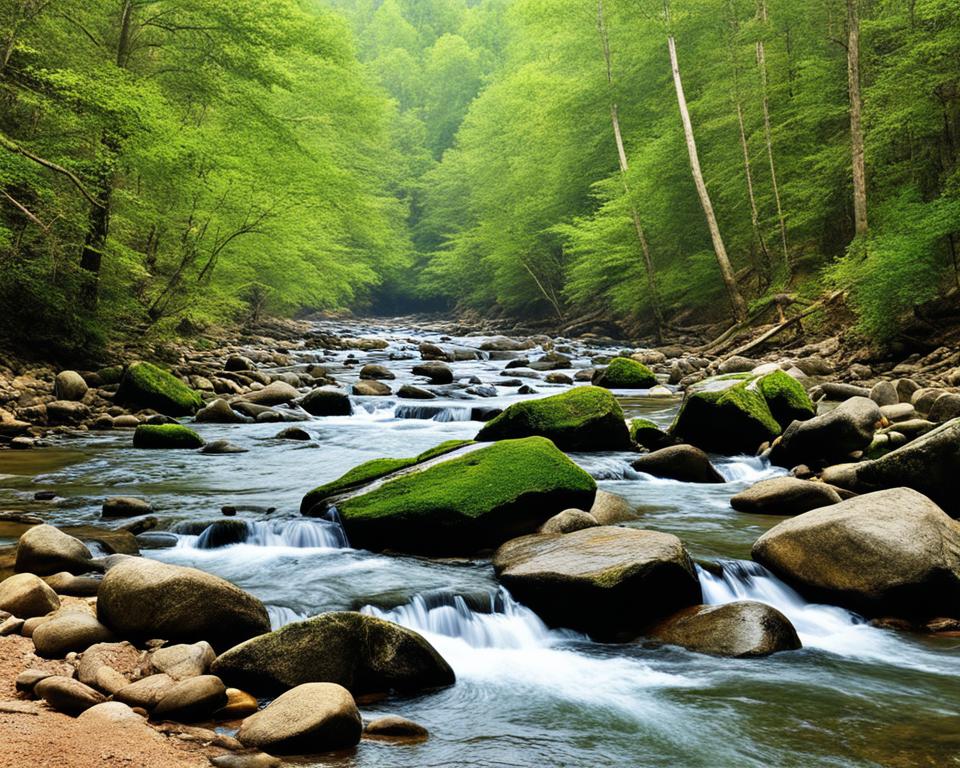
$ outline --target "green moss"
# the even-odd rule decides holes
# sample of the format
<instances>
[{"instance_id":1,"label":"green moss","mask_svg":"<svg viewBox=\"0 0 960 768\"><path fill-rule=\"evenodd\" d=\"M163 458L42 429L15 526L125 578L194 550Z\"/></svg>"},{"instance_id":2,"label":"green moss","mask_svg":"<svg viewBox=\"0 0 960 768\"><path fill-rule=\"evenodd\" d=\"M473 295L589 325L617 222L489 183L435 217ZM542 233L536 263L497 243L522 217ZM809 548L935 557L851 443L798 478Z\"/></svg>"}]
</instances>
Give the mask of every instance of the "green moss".
<instances>
[{"instance_id":1,"label":"green moss","mask_svg":"<svg viewBox=\"0 0 960 768\"><path fill-rule=\"evenodd\" d=\"M577 451L608 450L625 450L630 448L630 440L622 409L614 396L607 389L585 385L554 396L515 403L481 429L476 438L480 442L535 436L547 437L563 450Z\"/></svg>"},{"instance_id":2,"label":"green moss","mask_svg":"<svg viewBox=\"0 0 960 768\"><path fill-rule=\"evenodd\" d=\"M569 459L548 440L540 437L529 438L503 441L415 472L401 475L364 494L348 498L337 504L337 508L352 544L373 549L393 548L397 550L454 553L471 552L535 530L544 521L564 508L573 507L590 509L597 487L592 477Z\"/></svg>"},{"instance_id":3,"label":"green moss","mask_svg":"<svg viewBox=\"0 0 960 768\"><path fill-rule=\"evenodd\" d=\"M629 422L629 432L631 440L639 445L651 450L655 450L670 444L672 442L670 437L666 432L653 422L647 419L641 418L635 418Z\"/></svg>"},{"instance_id":4,"label":"green moss","mask_svg":"<svg viewBox=\"0 0 960 768\"><path fill-rule=\"evenodd\" d=\"M178 424L165 424L161 425L141 425L136 428L133 439L134 448L159 448L192 449L202 447L204 442L200 435L185 426Z\"/></svg>"},{"instance_id":5,"label":"green moss","mask_svg":"<svg viewBox=\"0 0 960 768\"><path fill-rule=\"evenodd\" d=\"M398 471L432 459L472 443L468 440L450 440L442 443L414 457L402 458L378 458L356 466L340 477L309 492L304 498L301 504L301 513L305 514L324 499L342 493Z\"/></svg>"},{"instance_id":6,"label":"green moss","mask_svg":"<svg viewBox=\"0 0 960 768\"><path fill-rule=\"evenodd\" d=\"M771 440L780 434L781 430L761 392L749 382L744 382L722 390L698 391L688 394L670 430L673 436L709 451L732 454L739 453L754 453L763 442Z\"/></svg>"},{"instance_id":7,"label":"green moss","mask_svg":"<svg viewBox=\"0 0 960 768\"><path fill-rule=\"evenodd\" d=\"M813 417L815 413L814 406L803 386L795 379L784 371L775 371L758 379L756 385L766 401L773 416L783 431L793 420L804 420Z\"/></svg>"},{"instance_id":8,"label":"green moss","mask_svg":"<svg viewBox=\"0 0 960 768\"><path fill-rule=\"evenodd\" d=\"M118 401L129 403L142 407L151 408L168 415L190 415L204 405L200 394L189 387L173 375L148 362L134 362L127 368L116 396Z\"/></svg>"},{"instance_id":9,"label":"green moss","mask_svg":"<svg viewBox=\"0 0 960 768\"><path fill-rule=\"evenodd\" d=\"M593 383L599 386L616 389L627 389L650 388L657 384L656 376L651 369L638 361L625 357L615 357L606 368L595 372Z\"/></svg>"}]
</instances>

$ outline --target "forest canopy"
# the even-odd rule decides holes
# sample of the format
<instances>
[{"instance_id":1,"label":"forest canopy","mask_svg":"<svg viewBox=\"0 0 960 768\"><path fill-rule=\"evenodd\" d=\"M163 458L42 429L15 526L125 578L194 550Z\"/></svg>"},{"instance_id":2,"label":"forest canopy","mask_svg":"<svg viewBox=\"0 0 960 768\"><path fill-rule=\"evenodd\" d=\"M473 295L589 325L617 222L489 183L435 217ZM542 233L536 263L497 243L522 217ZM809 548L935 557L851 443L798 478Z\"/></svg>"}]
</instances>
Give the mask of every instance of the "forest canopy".
<instances>
[{"instance_id":1,"label":"forest canopy","mask_svg":"<svg viewBox=\"0 0 960 768\"><path fill-rule=\"evenodd\" d=\"M662 323L702 316L739 316L780 291L813 297L840 289L870 337L892 338L915 304L957 289L960 227L960 6L950 0L606 0L593 3L568 0L236 0L0 0L0 248L2 324L6 334L82 348L125 333L165 332L298 310L482 308L519 316L570 316L597 308L654 332Z\"/></svg>"}]
</instances>

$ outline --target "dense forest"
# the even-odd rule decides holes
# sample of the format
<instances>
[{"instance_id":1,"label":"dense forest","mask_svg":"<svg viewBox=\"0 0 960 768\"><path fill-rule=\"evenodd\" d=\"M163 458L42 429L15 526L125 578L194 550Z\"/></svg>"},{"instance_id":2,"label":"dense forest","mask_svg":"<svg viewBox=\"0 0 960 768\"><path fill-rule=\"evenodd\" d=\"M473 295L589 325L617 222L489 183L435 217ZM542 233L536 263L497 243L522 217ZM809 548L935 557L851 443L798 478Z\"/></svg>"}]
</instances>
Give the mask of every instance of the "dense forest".
<instances>
[{"instance_id":1,"label":"dense forest","mask_svg":"<svg viewBox=\"0 0 960 768\"><path fill-rule=\"evenodd\" d=\"M890 338L915 304L957 289L960 228L960 7L952 0L590 0L251 0L228 4L209 0L1 0L0 5L0 266L4 331L15 337L80 349L128 333L187 331L214 322L317 309L481 308L519 316L561 316L601 308L650 330L694 316L741 317L768 297L785 292L808 299L841 290L867 336Z\"/></svg>"}]
</instances>

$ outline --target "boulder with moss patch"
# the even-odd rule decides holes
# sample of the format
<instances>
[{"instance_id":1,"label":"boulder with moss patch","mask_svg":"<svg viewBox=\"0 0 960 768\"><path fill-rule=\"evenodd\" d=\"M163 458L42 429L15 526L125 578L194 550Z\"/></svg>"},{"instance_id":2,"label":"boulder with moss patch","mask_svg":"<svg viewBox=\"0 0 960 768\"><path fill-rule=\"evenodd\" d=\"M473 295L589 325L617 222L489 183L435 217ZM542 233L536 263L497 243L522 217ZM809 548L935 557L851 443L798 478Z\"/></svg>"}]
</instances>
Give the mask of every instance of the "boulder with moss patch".
<instances>
[{"instance_id":1,"label":"boulder with moss patch","mask_svg":"<svg viewBox=\"0 0 960 768\"><path fill-rule=\"evenodd\" d=\"M674 439L656 424L646 418L635 418L629 422L629 432L631 440L637 444L652 451L669 446L675 443Z\"/></svg>"},{"instance_id":2,"label":"boulder with moss patch","mask_svg":"<svg viewBox=\"0 0 960 768\"><path fill-rule=\"evenodd\" d=\"M133 444L134 448L157 449L195 449L203 446L204 442L198 433L180 424L164 424L160 425L141 425L136 428L133 438Z\"/></svg>"},{"instance_id":3,"label":"boulder with moss patch","mask_svg":"<svg viewBox=\"0 0 960 768\"><path fill-rule=\"evenodd\" d=\"M336 508L352 545L373 550L389 549L436 554L464 554L495 546L512 537L535 531L554 514L568 508L590 509L596 492L595 480L543 437L533 437L517 440L506 440L433 465L392 478L366 492L336 499ZM311 514L323 513L325 504L314 505Z\"/></svg>"},{"instance_id":4,"label":"boulder with moss patch","mask_svg":"<svg viewBox=\"0 0 960 768\"><path fill-rule=\"evenodd\" d=\"M535 436L547 437L560 449L570 451L629 450L631 443L623 412L617 400L608 390L601 387L574 387L567 392L549 397L514 403L501 414L487 423L477 435L477 441L490 441Z\"/></svg>"},{"instance_id":5,"label":"boulder with moss patch","mask_svg":"<svg viewBox=\"0 0 960 768\"><path fill-rule=\"evenodd\" d=\"M201 396L182 381L168 372L150 363L144 362L134 362L126 369L115 397L117 402L144 408L151 408L167 415L176 416L194 414L203 404Z\"/></svg>"},{"instance_id":6,"label":"boulder with moss patch","mask_svg":"<svg viewBox=\"0 0 960 768\"><path fill-rule=\"evenodd\" d=\"M611 389L647 389L657 384L657 380L653 371L641 362L626 357L615 357L607 367L594 371L592 384Z\"/></svg>"},{"instance_id":7,"label":"boulder with moss patch","mask_svg":"<svg viewBox=\"0 0 960 768\"><path fill-rule=\"evenodd\" d=\"M412 467L456 450L472 443L468 440L450 440L442 443L414 457L402 458L380 458L369 461L355 467L340 477L316 488L308 493L302 500L300 510L305 516L315 507L326 499L357 489L374 481L408 468Z\"/></svg>"},{"instance_id":8,"label":"boulder with moss patch","mask_svg":"<svg viewBox=\"0 0 960 768\"><path fill-rule=\"evenodd\" d=\"M728 454L755 453L760 445L777 437L781 431L780 425L774 417L756 381L730 379L712 382L709 386L689 391L670 430L671 435L704 450Z\"/></svg>"},{"instance_id":9,"label":"boulder with moss patch","mask_svg":"<svg viewBox=\"0 0 960 768\"><path fill-rule=\"evenodd\" d=\"M812 418L815 414L815 408L809 396L803 386L794 378L782 370L778 370L761 377L757 381L757 386L766 401L771 413L783 431L795 420L801 421Z\"/></svg>"}]
</instances>

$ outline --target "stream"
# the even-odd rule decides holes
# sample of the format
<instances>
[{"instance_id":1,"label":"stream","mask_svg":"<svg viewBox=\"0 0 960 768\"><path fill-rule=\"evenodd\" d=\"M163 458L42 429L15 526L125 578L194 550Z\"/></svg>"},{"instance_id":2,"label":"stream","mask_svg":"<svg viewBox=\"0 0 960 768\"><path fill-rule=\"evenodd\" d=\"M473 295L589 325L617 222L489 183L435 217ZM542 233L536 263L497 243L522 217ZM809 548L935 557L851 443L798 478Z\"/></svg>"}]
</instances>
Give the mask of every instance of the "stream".
<instances>
[{"instance_id":1,"label":"stream","mask_svg":"<svg viewBox=\"0 0 960 768\"><path fill-rule=\"evenodd\" d=\"M757 481L784 473L754 457L713 457L726 484L700 485L655 479L630 469L628 453L570 454L604 489L625 496L641 512L635 526L677 534L696 560L717 566L699 569L705 602L717 604L748 598L774 605L792 620L805 647L754 661L714 658L671 647L596 644L572 631L551 629L499 587L487 560L384 556L350 548L337 523L298 516L303 493L374 457L414 455L445 440L473 438L481 424L470 420L473 406L504 406L523 398L554 394L568 387L523 377L539 393L519 396L516 387L496 386L496 397L466 399L463 388L445 387L444 398L427 401L400 401L392 397L354 397L355 414L300 422L313 438L309 443L273 439L281 424L195 425L206 441L227 438L250 452L207 456L190 451L134 451L130 432L91 433L57 439L52 448L0 454L0 507L31 511L54 524L99 523L100 506L106 496L129 495L148 499L168 531L185 522L220 519L220 507L232 504L249 523L245 542L213 549L198 533L178 533L175 547L143 550L146 556L215 573L252 592L266 603L275 627L327 610L351 609L381 616L423 633L456 670L457 684L449 689L410 698L395 697L360 705L365 718L396 713L425 725L432 735L425 743L402 746L366 741L350 752L300 761L296 764L368 768L384 766L908 766L960 765L960 639L924 637L875 628L843 608L811 604L748 557L752 542L781 518L736 513L728 498ZM335 322L328 330L388 340L388 348L376 352L297 350L304 364L324 356L331 374L345 384L356 380L360 365L347 365L350 353L363 362L381 362L398 376L391 386L421 382L410 371L420 360L416 343L440 337L416 328L363 326L346 329ZM669 425L680 397L619 392L626 413ZM497 386L506 360L485 358L451 364L459 381L470 377ZM588 367L597 349L574 343L574 368ZM33 501L39 490L56 490L56 502ZM475 348L482 339L468 336L453 341Z\"/></svg>"}]
</instances>

